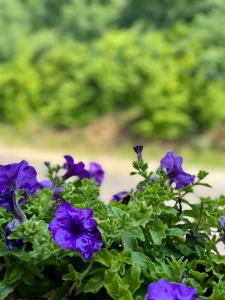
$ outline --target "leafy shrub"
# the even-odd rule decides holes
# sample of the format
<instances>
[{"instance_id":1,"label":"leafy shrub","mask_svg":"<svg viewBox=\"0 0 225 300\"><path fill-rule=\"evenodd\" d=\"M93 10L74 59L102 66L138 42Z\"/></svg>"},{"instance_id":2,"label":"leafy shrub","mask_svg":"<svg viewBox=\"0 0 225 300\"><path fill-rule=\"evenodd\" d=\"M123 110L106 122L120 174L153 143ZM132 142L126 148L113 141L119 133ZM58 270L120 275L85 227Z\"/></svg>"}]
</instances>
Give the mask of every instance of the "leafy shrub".
<instances>
[{"instance_id":1,"label":"leafy shrub","mask_svg":"<svg viewBox=\"0 0 225 300\"><path fill-rule=\"evenodd\" d=\"M129 128L128 134L166 140L185 139L191 135L202 133L222 124L225 119L224 83L225 65L224 39L225 35L224 17L225 7L223 0L191 1L191 5L185 1L144 1L137 7L136 2L129 0L120 1L108 0L75 1L71 0L42 0L38 2L33 0L0 0L0 83L1 87L0 98L0 114L2 122L20 123L25 124L32 115L49 125L57 127L69 127L88 124L102 115L114 112L122 114L127 112L125 128Z\"/></svg>"},{"instance_id":2,"label":"leafy shrub","mask_svg":"<svg viewBox=\"0 0 225 300\"><path fill-rule=\"evenodd\" d=\"M62 166L53 167L47 162L49 180L37 183L35 170L25 162L0 167L1 190L0 209L1 238L0 243L0 299L36 299L109 299L140 300L146 297L148 284L156 282L157 294L153 296L153 285L149 286L148 299L163 299L163 286L165 285L171 299L184 299L183 289L188 289L185 295L193 300L196 293L198 293L198 299L221 300L225 297L224 257L219 253L217 247L218 242L225 239L225 217L220 218L225 212L225 196L213 200L208 197L199 199L194 203L187 199L187 195L191 195L196 185L207 185L204 180L208 173L200 171L196 177L184 172L181 165L183 160L169 151L161 161L160 166L155 172L149 171L147 163L142 160L142 147L135 147L139 159L133 165L135 170L132 174L142 176L137 188L126 193L121 193L108 204L99 200L99 185L102 181L104 173L100 165L92 162L88 170L82 162L75 163L71 156L65 156L67 162ZM170 290L167 281L157 281L163 278L180 284L178 286L172 285ZM173 296L177 288L180 296ZM66 180L75 176L75 180Z\"/></svg>"}]
</instances>

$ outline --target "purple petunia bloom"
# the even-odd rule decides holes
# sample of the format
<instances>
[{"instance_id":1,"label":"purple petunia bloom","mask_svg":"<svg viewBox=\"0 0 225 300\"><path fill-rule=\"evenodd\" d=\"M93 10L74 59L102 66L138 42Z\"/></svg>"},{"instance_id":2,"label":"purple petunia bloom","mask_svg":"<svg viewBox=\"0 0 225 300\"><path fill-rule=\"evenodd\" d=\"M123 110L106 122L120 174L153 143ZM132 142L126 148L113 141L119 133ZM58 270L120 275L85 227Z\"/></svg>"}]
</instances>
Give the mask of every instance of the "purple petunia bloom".
<instances>
[{"instance_id":1,"label":"purple petunia bloom","mask_svg":"<svg viewBox=\"0 0 225 300\"><path fill-rule=\"evenodd\" d=\"M130 194L126 191L124 191L114 194L111 201L115 201L119 202L123 201L124 197L128 196Z\"/></svg>"},{"instance_id":2,"label":"purple petunia bloom","mask_svg":"<svg viewBox=\"0 0 225 300\"><path fill-rule=\"evenodd\" d=\"M4 238L5 242L8 247L9 250L13 250L14 248L18 248L22 247L23 243L22 240L11 240L7 238L10 236L10 235L16 228L19 223L18 220L14 219L9 223L7 225L4 232Z\"/></svg>"},{"instance_id":3,"label":"purple petunia bloom","mask_svg":"<svg viewBox=\"0 0 225 300\"><path fill-rule=\"evenodd\" d=\"M163 159L162 157L161 164L161 168L165 169L167 173L167 175L171 183L175 183L176 184L175 188L178 189L185 187L193 183L195 178L195 176L184 172L184 171L182 167L183 158L179 156L175 156L173 152L171 151L172 152L167 152L167 153Z\"/></svg>"},{"instance_id":4,"label":"purple petunia bloom","mask_svg":"<svg viewBox=\"0 0 225 300\"><path fill-rule=\"evenodd\" d=\"M10 191L18 191L22 188L28 196L32 194L37 190L39 186L36 178L37 174L34 168L28 165L28 162L23 160L19 163L17 163L6 165L0 165L0 189L1 193L7 192Z\"/></svg>"},{"instance_id":5,"label":"purple petunia bloom","mask_svg":"<svg viewBox=\"0 0 225 300\"><path fill-rule=\"evenodd\" d=\"M148 291L147 295L146 300L201 300L200 298L196 298L197 289L193 287L189 287L183 284L177 283L172 283L165 279L162 279L157 282L153 283L151 283L148 287Z\"/></svg>"},{"instance_id":6,"label":"purple petunia bloom","mask_svg":"<svg viewBox=\"0 0 225 300\"><path fill-rule=\"evenodd\" d=\"M93 213L92 209L84 209L80 210L74 207L66 202L59 206L59 207L56 211L55 218L51 222L49 226L49 230L51 231L54 241L63 248L70 249L80 252L85 261L89 261L95 252L99 252L103 245L101 235L97 227L97 224L93 217Z\"/></svg>"},{"instance_id":7,"label":"purple petunia bloom","mask_svg":"<svg viewBox=\"0 0 225 300\"><path fill-rule=\"evenodd\" d=\"M137 144L139 145L137 145L134 147L133 148L137 155L138 160L142 160L142 157L143 145Z\"/></svg>"},{"instance_id":8,"label":"purple petunia bloom","mask_svg":"<svg viewBox=\"0 0 225 300\"><path fill-rule=\"evenodd\" d=\"M222 228L224 232L224 235L222 239L224 243L225 241L225 216L222 216L221 218L221 222Z\"/></svg>"},{"instance_id":9,"label":"purple petunia bloom","mask_svg":"<svg viewBox=\"0 0 225 300\"><path fill-rule=\"evenodd\" d=\"M53 182L49 179L42 181L38 184L40 184L40 189L45 189L43 188L53 191L52 199L53 198L55 200L61 199L61 197L60 192L61 194L64 190L65 189L61 186L54 186L56 185L51 183Z\"/></svg>"},{"instance_id":10,"label":"purple petunia bloom","mask_svg":"<svg viewBox=\"0 0 225 300\"><path fill-rule=\"evenodd\" d=\"M89 168L89 174L90 178L94 178L97 184L100 185L104 179L104 171L101 166L101 165L95 162L91 162Z\"/></svg>"},{"instance_id":11,"label":"purple petunia bloom","mask_svg":"<svg viewBox=\"0 0 225 300\"><path fill-rule=\"evenodd\" d=\"M71 156L67 155L64 156L66 162L64 165L65 170L66 168L66 172L63 176L63 180L69 179L70 177L75 176L79 177L81 179L85 178L89 178L89 173L86 169L85 171L85 164L82 162L75 163L73 158Z\"/></svg>"},{"instance_id":12,"label":"purple petunia bloom","mask_svg":"<svg viewBox=\"0 0 225 300\"><path fill-rule=\"evenodd\" d=\"M64 156L66 160L64 167L67 170L63 177L63 180L65 180L73 176L77 176L81 180L85 178L90 179L90 178L94 178L97 184L100 185L102 182L104 178L104 172L100 164L93 162L90 163L89 170L86 170L85 168L85 164L82 162L80 162L76 164L71 156L67 155L65 156Z\"/></svg>"},{"instance_id":13,"label":"purple petunia bloom","mask_svg":"<svg viewBox=\"0 0 225 300\"><path fill-rule=\"evenodd\" d=\"M14 214L19 221L24 221L25 217L16 202L16 193L23 189L24 192L22 196L24 196L19 200L19 204L23 204L26 203L25 197L31 195L39 188L39 185L36 178L37 174L34 168L28 165L27 161L22 160L20 163L16 163L7 165L0 165L0 207L4 207L9 211Z\"/></svg>"}]
</instances>

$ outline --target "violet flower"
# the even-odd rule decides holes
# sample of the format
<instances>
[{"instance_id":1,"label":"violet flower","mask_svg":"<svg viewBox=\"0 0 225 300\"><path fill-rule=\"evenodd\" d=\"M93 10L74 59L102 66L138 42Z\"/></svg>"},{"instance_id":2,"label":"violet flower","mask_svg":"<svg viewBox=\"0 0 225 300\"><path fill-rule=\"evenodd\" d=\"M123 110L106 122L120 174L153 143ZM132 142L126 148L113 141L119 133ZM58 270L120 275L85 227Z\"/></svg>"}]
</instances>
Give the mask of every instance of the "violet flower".
<instances>
[{"instance_id":1,"label":"violet flower","mask_svg":"<svg viewBox=\"0 0 225 300\"><path fill-rule=\"evenodd\" d=\"M101 184L104 179L104 171L101 166L101 165L95 162L91 162L89 166L89 174L90 178L94 178L97 184L100 185L101 185Z\"/></svg>"},{"instance_id":2,"label":"violet flower","mask_svg":"<svg viewBox=\"0 0 225 300\"><path fill-rule=\"evenodd\" d=\"M194 287L189 287L183 284L177 283L172 283L165 279L162 279L157 282L151 283L148 287L148 291L147 295L146 300L201 300L200 298L196 298L197 289Z\"/></svg>"},{"instance_id":3,"label":"violet flower","mask_svg":"<svg viewBox=\"0 0 225 300\"><path fill-rule=\"evenodd\" d=\"M221 222L222 228L224 232L224 234L222 240L224 243L225 241L225 216L222 216L221 218Z\"/></svg>"},{"instance_id":4,"label":"violet flower","mask_svg":"<svg viewBox=\"0 0 225 300\"><path fill-rule=\"evenodd\" d=\"M85 178L89 178L89 173L86 169L85 171L85 164L82 162L75 163L73 158L71 156L67 155L65 155L64 158L66 159L66 163L64 165L65 170L66 168L66 172L63 176L63 180L66 180L73 176L76 176L80 178L81 179Z\"/></svg>"},{"instance_id":5,"label":"violet flower","mask_svg":"<svg viewBox=\"0 0 225 300\"><path fill-rule=\"evenodd\" d=\"M64 190L65 189L61 186L58 186L58 187L53 183L52 185L52 181L49 179L39 182L40 186L40 189L45 189L43 188L53 191L53 193L52 197L54 200L58 200L62 198L60 192L61 194Z\"/></svg>"},{"instance_id":6,"label":"violet flower","mask_svg":"<svg viewBox=\"0 0 225 300\"><path fill-rule=\"evenodd\" d=\"M77 176L81 180L85 178L90 179L90 178L94 178L97 184L100 185L102 182L104 178L104 172L100 164L99 164L95 162L91 162L88 170L85 169L85 165L83 162L75 163L74 164L74 160L71 156L67 155L63 157L67 160L64 166L64 167L67 171L66 172L63 176L63 180L65 180L73 176Z\"/></svg>"},{"instance_id":7,"label":"violet flower","mask_svg":"<svg viewBox=\"0 0 225 300\"><path fill-rule=\"evenodd\" d=\"M126 191L124 191L114 194L111 201L122 202L124 198L125 197L129 195L130 194Z\"/></svg>"},{"instance_id":8,"label":"violet flower","mask_svg":"<svg viewBox=\"0 0 225 300\"><path fill-rule=\"evenodd\" d=\"M19 223L17 219L15 219L8 223L7 225L4 232L4 238L5 242L8 247L9 250L13 250L15 248L21 248L23 244L22 240L11 240L7 238L10 236L10 235L16 228Z\"/></svg>"},{"instance_id":9,"label":"violet flower","mask_svg":"<svg viewBox=\"0 0 225 300\"><path fill-rule=\"evenodd\" d=\"M60 205L56 211L55 218L51 222L49 226L49 230L51 231L53 239L57 244L63 248L70 249L80 252L85 261L89 261L95 252L99 252L103 245L101 235L97 227L97 224L93 217L93 209L84 209L80 210L76 208L67 202Z\"/></svg>"},{"instance_id":10,"label":"violet flower","mask_svg":"<svg viewBox=\"0 0 225 300\"><path fill-rule=\"evenodd\" d=\"M167 152L167 154L162 158L161 163L161 168L165 169L167 173L167 175L171 183L175 183L176 184L175 188L178 189L185 187L193 183L195 178L195 176L184 172L184 171L182 167L183 158L179 156L175 156L173 152L171 151L172 152Z\"/></svg>"},{"instance_id":11,"label":"violet flower","mask_svg":"<svg viewBox=\"0 0 225 300\"><path fill-rule=\"evenodd\" d=\"M9 211L21 222L25 221L26 217L20 208L18 204L22 204L26 203L26 197L33 194L39 187L36 176L37 174L34 168L28 165L27 161L22 160L20 163L16 163L7 165L0 165L0 207L4 207ZM23 190L22 197L20 200L16 199L16 194L21 190Z\"/></svg>"},{"instance_id":12,"label":"violet flower","mask_svg":"<svg viewBox=\"0 0 225 300\"><path fill-rule=\"evenodd\" d=\"M143 145L138 144L134 147L133 148L137 155L138 160L142 160L142 157Z\"/></svg>"}]
</instances>

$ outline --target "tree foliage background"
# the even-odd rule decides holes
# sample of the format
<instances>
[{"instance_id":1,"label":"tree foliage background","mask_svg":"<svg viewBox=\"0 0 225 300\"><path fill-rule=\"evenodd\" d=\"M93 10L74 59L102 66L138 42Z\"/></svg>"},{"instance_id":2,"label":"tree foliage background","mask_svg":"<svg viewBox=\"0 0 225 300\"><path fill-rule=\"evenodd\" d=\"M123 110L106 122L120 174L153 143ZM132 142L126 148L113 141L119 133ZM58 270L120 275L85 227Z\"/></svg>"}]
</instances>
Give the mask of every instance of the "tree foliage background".
<instances>
[{"instance_id":1,"label":"tree foliage background","mask_svg":"<svg viewBox=\"0 0 225 300\"><path fill-rule=\"evenodd\" d=\"M128 114L129 134L145 137L171 140L201 133L221 125L225 119L225 0L160 0L38 0L0 0L0 121L16 125L23 125L36 118L41 123L55 127L71 127L88 124L100 116L110 113Z\"/></svg>"}]
</instances>

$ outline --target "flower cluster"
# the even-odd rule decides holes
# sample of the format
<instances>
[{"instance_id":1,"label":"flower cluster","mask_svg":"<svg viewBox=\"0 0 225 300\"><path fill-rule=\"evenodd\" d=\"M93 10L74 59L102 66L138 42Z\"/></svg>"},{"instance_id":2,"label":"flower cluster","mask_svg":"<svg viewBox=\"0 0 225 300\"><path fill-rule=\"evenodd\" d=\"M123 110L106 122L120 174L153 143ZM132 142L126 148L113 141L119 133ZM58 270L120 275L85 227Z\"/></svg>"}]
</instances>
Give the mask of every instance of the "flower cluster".
<instances>
[{"instance_id":1,"label":"flower cluster","mask_svg":"<svg viewBox=\"0 0 225 300\"><path fill-rule=\"evenodd\" d=\"M223 274L223 258L216 256L220 254L216 247L221 240L225 243L225 216L221 216L224 211L224 198L217 200L200 198L200 204L189 204L184 195L192 192L192 188L199 184L206 185L202 180L207 172L200 171L195 182L195 176L185 172L182 167L183 159L170 151L161 160L160 165L155 172L150 171L142 156L143 146L137 145L134 149L138 158L133 164L135 171L130 174L142 176L136 188L114 194L108 205L99 200L99 189L104 177L104 171L98 163L92 161L87 169L83 162L75 162L71 156L66 155L64 165L51 167L50 163L46 163L48 170L48 178L38 183L36 170L25 161L0 167L0 207L6 209L10 214L0 212L0 221L2 225L0 247L1 256L5 256L0 278L0 285L4 294L0 294L0 299L6 299L12 292L21 299L31 299L34 295L44 299L75 298L96 299L100 298L115 299L175 300L190 300L213 299L225 299L225 278ZM211 228L217 228L217 235L213 235ZM189 205L189 209L182 208L182 204ZM173 207L166 202L172 199Z\"/></svg>"}]
</instances>

